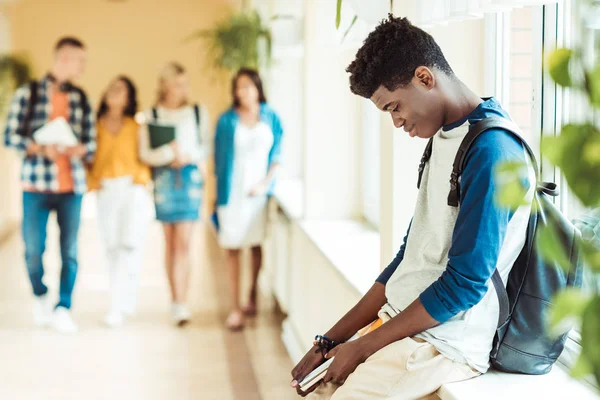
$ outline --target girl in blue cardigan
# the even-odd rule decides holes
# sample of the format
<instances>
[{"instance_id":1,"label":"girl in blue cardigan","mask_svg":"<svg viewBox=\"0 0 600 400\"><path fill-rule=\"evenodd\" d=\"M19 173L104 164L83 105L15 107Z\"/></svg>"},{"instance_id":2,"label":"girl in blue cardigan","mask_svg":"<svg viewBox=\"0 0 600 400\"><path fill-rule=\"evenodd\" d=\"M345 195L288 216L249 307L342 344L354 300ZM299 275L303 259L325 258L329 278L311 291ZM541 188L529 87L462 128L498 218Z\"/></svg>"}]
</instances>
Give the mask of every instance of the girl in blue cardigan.
<instances>
[{"instance_id":1,"label":"girl in blue cardigan","mask_svg":"<svg viewBox=\"0 0 600 400\"><path fill-rule=\"evenodd\" d=\"M217 211L220 246L227 250L227 259L230 270L230 284L233 308L225 324L233 331L244 327L244 315L255 315L257 308L257 281L262 262L262 243L265 237L267 217L267 200L272 191L274 177L278 167L283 130L278 115L267 105L260 77L256 71L248 69L241 69L234 78L232 86L233 106L219 118L215 139L215 168L217 179ZM239 297L240 248L251 247L252 261L252 285L247 306L242 310Z\"/></svg>"}]
</instances>

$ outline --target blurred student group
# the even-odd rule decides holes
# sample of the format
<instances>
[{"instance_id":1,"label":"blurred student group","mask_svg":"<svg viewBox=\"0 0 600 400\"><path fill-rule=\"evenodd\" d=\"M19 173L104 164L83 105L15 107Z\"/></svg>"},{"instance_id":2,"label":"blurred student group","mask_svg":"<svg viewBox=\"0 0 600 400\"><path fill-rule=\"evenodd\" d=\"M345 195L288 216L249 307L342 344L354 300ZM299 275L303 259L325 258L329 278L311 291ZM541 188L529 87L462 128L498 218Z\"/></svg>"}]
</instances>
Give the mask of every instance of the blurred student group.
<instances>
[{"instance_id":1,"label":"blurred student group","mask_svg":"<svg viewBox=\"0 0 600 400\"><path fill-rule=\"evenodd\" d=\"M166 272L171 296L171 316L174 324L183 328L192 316L186 304L190 263L190 240L194 225L200 217L208 159L214 157L217 180L216 201L210 221L217 228L219 245L225 250L229 266L232 309L225 323L230 330L243 329L246 318L257 313L257 280L262 261L262 248L267 220L267 200L272 190L278 166L283 132L280 118L267 102L259 74L253 69L240 69L231 82L231 107L220 115L213 138L206 106L190 102L190 80L185 67L177 62L166 61L157 79L156 98L151 109L139 112L135 77L117 76L108 82L96 109L82 89L73 83L84 73L87 59L86 45L77 37L62 37L54 47L54 62L43 77L18 89L12 100L4 134L4 144L18 153L22 160L21 174L23 217L22 233L25 246L25 261L34 296L32 315L36 326L49 326L62 333L71 334L78 332L78 325L71 315L72 297L78 271L78 239L83 195L91 191L96 192L99 235L108 265L111 288L103 323L117 329L136 311L137 292L148 228L151 221L151 206L164 231ZM50 212L55 212L60 232L60 250L62 261L58 298L51 296L45 284L43 258ZM247 303L241 304L239 292L241 248L251 248L252 282Z\"/></svg>"}]
</instances>

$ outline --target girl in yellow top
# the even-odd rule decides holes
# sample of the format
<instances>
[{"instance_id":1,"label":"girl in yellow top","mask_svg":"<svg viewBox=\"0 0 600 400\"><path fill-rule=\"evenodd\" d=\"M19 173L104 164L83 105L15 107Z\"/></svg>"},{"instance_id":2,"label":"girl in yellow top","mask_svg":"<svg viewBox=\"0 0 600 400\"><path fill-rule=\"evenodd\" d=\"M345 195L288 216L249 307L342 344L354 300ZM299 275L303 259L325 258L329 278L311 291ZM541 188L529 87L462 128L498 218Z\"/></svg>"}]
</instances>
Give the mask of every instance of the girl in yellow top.
<instances>
[{"instance_id":1,"label":"girl in yellow top","mask_svg":"<svg viewBox=\"0 0 600 400\"><path fill-rule=\"evenodd\" d=\"M97 203L98 223L109 266L111 286L111 305L104 322L111 327L122 326L125 316L135 313L139 272L141 264L146 231L151 217L151 200L146 186L150 179L150 169L140 161L138 148L139 126L133 118L137 110L136 88L128 78L120 76L111 83L102 98L97 117L97 151L94 163L89 175L89 186L91 190L97 190Z\"/></svg>"}]
</instances>

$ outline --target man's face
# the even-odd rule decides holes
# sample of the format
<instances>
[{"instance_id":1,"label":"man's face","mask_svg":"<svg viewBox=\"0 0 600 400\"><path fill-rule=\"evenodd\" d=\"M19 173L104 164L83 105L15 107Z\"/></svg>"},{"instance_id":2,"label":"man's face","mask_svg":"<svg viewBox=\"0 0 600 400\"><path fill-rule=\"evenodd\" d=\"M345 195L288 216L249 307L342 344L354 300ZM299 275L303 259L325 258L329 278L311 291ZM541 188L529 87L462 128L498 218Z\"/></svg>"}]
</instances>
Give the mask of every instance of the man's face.
<instances>
[{"instance_id":1,"label":"man's face","mask_svg":"<svg viewBox=\"0 0 600 400\"><path fill-rule=\"evenodd\" d=\"M85 49L72 46L65 46L58 50L56 54L58 64L63 71L67 80L75 80L81 77L85 70L87 59L87 54Z\"/></svg>"},{"instance_id":2,"label":"man's face","mask_svg":"<svg viewBox=\"0 0 600 400\"><path fill-rule=\"evenodd\" d=\"M443 124L443 112L438 92L435 88L435 79L430 70L423 66L416 70L415 75L410 83L393 91L387 89L382 85L374 93L370 100L383 112L389 112L396 128L402 128L412 137L429 138L435 135Z\"/></svg>"}]
</instances>

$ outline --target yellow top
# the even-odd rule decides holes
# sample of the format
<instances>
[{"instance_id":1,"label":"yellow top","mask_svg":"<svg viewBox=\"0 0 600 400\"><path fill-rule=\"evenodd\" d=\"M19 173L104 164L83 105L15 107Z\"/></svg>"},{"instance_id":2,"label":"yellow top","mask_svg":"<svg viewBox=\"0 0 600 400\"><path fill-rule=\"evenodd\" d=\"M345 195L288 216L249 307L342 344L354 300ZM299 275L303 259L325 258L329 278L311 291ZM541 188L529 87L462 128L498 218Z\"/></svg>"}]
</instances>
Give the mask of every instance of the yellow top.
<instances>
[{"instance_id":1,"label":"yellow top","mask_svg":"<svg viewBox=\"0 0 600 400\"><path fill-rule=\"evenodd\" d=\"M88 174L88 184L89 190L95 190L100 188L101 182L104 179L116 178L126 176L132 176L134 184L139 184L144 185L148 183L151 177L149 167L142 163L139 156L139 126L136 121L132 118L127 117L124 121L122 128L116 135L108 131L98 120L97 127L97 150L95 156L95 160Z\"/></svg>"}]
</instances>

